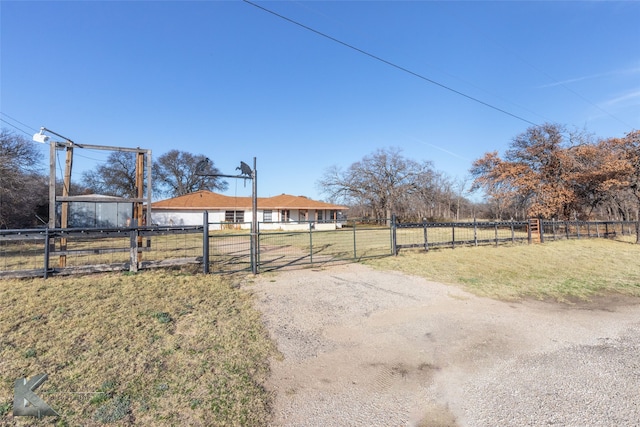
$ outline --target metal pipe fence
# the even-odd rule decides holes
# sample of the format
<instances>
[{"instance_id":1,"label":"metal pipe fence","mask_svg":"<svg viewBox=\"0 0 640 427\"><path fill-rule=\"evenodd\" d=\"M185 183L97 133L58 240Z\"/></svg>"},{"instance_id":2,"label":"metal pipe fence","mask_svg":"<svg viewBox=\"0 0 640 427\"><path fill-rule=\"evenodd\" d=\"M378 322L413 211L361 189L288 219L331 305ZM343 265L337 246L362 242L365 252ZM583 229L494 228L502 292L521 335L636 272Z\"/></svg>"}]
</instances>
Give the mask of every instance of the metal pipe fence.
<instances>
[{"instance_id":1,"label":"metal pipe fence","mask_svg":"<svg viewBox=\"0 0 640 427\"><path fill-rule=\"evenodd\" d=\"M0 230L0 277L47 277L54 274L61 275L107 271L135 271L142 269L182 264L202 262L202 225L193 227L135 227L100 229L96 228L85 228L13 230Z\"/></svg>"},{"instance_id":2,"label":"metal pipe fence","mask_svg":"<svg viewBox=\"0 0 640 427\"><path fill-rule=\"evenodd\" d=\"M396 253L403 249L420 248L426 251L438 247L449 247L454 249L459 246L497 245L507 243L521 243L530 241L528 221L468 222L440 222L436 223L424 221L420 223L397 223L393 225L395 229Z\"/></svg>"},{"instance_id":3,"label":"metal pipe fence","mask_svg":"<svg viewBox=\"0 0 640 427\"><path fill-rule=\"evenodd\" d=\"M617 238L623 240L632 240L636 235L636 231L637 223L629 221L542 221L541 224L543 239L550 240L592 238Z\"/></svg>"},{"instance_id":4,"label":"metal pipe fence","mask_svg":"<svg viewBox=\"0 0 640 427\"><path fill-rule=\"evenodd\" d=\"M427 251L432 248L441 247L448 247L453 248L464 245L469 246L510 244L521 243L532 243L534 239L531 233L535 219L527 221L486 221L435 223L424 222L418 223L393 223L394 230L395 253L403 249L420 248ZM540 241L550 240L592 238L615 238L621 240L632 240L636 234L637 222L620 221L540 221Z\"/></svg>"},{"instance_id":5,"label":"metal pipe fence","mask_svg":"<svg viewBox=\"0 0 640 427\"><path fill-rule=\"evenodd\" d=\"M452 248L470 246L530 243L537 240L532 235L532 221L496 221L399 223L395 221L374 221L348 220L335 225L310 222L258 223L256 257L252 256L252 224L209 223L206 214L201 226L111 228L0 230L0 277L31 277L107 271L125 271L192 264L201 266L205 273L263 272L306 265L354 261L397 254L402 250L415 249ZM618 221L583 222L579 221L539 221L539 238L541 242L561 239L610 238L635 242L637 223Z\"/></svg>"},{"instance_id":6,"label":"metal pipe fence","mask_svg":"<svg viewBox=\"0 0 640 427\"><path fill-rule=\"evenodd\" d=\"M391 236L389 227L348 221L336 227L333 223L299 222L271 222L258 224L257 253L257 270L263 272L295 266L345 261L351 261L380 256L387 256L391 254ZM206 238L210 262L202 266L206 272L224 273L245 271L249 272L253 271L251 263L251 223L208 223L209 232Z\"/></svg>"}]
</instances>

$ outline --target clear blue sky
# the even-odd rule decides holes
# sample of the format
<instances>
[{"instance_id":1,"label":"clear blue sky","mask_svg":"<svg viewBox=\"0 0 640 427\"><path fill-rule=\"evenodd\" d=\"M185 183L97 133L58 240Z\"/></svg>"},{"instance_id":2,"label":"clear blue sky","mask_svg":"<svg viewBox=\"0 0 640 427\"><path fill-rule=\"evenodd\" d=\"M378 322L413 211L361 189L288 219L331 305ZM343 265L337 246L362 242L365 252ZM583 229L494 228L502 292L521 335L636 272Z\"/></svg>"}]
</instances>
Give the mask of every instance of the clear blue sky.
<instances>
[{"instance_id":1,"label":"clear blue sky","mask_svg":"<svg viewBox=\"0 0 640 427\"><path fill-rule=\"evenodd\" d=\"M250 163L257 156L259 196L285 193L322 199L316 184L330 165L347 166L380 148L399 147L407 158L432 161L435 168L454 178L465 178L473 160L492 150L503 152L512 138L534 123L554 122L590 132L599 137L619 137L640 126L640 2L539 2L341 1L323 2L295 1L261 2L257 4L382 59L518 117L500 112L331 40L242 1L0 1L1 25L0 126L15 130L7 121L30 134L43 125L79 143L150 148L156 157L174 148L208 156L224 173L234 173L241 160ZM77 150L74 177L106 157L104 152ZM250 195L252 185L230 180L228 195Z\"/></svg>"}]
</instances>

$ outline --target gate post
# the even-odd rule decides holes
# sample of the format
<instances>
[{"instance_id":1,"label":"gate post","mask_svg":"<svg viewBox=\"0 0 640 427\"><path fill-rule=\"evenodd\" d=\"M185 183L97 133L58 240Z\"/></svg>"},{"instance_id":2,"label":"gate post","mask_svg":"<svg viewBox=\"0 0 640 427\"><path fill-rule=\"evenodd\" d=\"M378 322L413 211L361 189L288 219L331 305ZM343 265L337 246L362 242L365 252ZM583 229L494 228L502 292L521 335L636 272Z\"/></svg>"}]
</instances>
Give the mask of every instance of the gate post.
<instances>
[{"instance_id":1,"label":"gate post","mask_svg":"<svg viewBox=\"0 0 640 427\"><path fill-rule=\"evenodd\" d=\"M205 210L203 213L203 254L202 258L203 266L203 274L209 274L209 238L208 215L208 211Z\"/></svg>"}]
</instances>

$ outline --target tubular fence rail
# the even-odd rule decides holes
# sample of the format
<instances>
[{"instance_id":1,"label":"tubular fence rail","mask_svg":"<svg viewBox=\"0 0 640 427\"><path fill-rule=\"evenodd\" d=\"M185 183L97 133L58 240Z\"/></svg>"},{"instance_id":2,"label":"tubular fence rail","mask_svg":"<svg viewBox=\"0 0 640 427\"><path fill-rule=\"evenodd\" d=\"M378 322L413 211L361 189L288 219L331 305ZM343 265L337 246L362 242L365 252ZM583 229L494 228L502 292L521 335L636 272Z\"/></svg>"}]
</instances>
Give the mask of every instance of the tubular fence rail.
<instances>
[{"instance_id":1,"label":"tubular fence rail","mask_svg":"<svg viewBox=\"0 0 640 427\"><path fill-rule=\"evenodd\" d=\"M402 249L415 248L422 248L427 251L431 248L440 247L453 247L465 245L479 245L522 242L530 240L528 222L476 222L429 223L425 221L421 223L400 223L395 225L395 254Z\"/></svg>"},{"instance_id":2,"label":"tubular fence rail","mask_svg":"<svg viewBox=\"0 0 640 427\"><path fill-rule=\"evenodd\" d=\"M394 220L379 222L374 221L350 220L334 226L312 222L286 223L259 223L255 235L251 229L251 224L223 223L208 223L206 218L200 226L164 227L133 227L106 229L90 228L10 230L0 230L0 277L31 277L107 271L126 271L193 264L201 266L205 273L265 272L294 266L357 261L366 258L394 255L405 249L429 250L434 248L525 243L536 241L589 238L611 238L633 240L639 223L616 221L584 222L580 221L540 221L538 228L532 227L532 221L463 222L447 223L439 222L399 223Z\"/></svg>"},{"instance_id":3,"label":"tubular fence rail","mask_svg":"<svg viewBox=\"0 0 640 427\"><path fill-rule=\"evenodd\" d=\"M453 247L465 245L496 245L508 243L531 243L536 241L555 240L563 239L631 237L636 235L636 229L640 226L637 222L619 221L539 221L539 236L532 235L533 223L536 219L526 221L505 221L487 222L483 221L440 223L429 222L415 223L394 223L394 240L395 244L394 253L398 253L402 249L421 248L427 251L431 248L442 247Z\"/></svg>"},{"instance_id":4,"label":"tubular fence rail","mask_svg":"<svg viewBox=\"0 0 640 427\"><path fill-rule=\"evenodd\" d=\"M93 228L10 230L0 230L0 277L31 277L42 276L46 278L54 273L60 275L108 271L135 271L141 269L202 262L202 225L193 227L135 227L104 229Z\"/></svg>"}]
</instances>

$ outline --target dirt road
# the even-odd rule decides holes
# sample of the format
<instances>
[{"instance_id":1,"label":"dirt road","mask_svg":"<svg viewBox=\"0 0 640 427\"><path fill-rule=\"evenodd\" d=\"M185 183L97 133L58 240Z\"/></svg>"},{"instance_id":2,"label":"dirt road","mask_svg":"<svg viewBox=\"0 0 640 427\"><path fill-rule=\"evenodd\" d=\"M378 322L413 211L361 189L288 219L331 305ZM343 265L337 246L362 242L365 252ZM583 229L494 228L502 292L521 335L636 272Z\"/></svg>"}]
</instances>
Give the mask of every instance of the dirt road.
<instances>
[{"instance_id":1,"label":"dirt road","mask_svg":"<svg viewBox=\"0 0 640 427\"><path fill-rule=\"evenodd\" d=\"M612 297L588 304L571 305L530 301L510 303L476 297L457 288L394 272L375 271L359 263L314 270L310 269L263 275L246 288L256 294L257 304L283 357L273 361L269 387L276 393L273 426L535 426L551 424L569 426L631 426L640 424L640 301Z\"/></svg>"}]
</instances>

